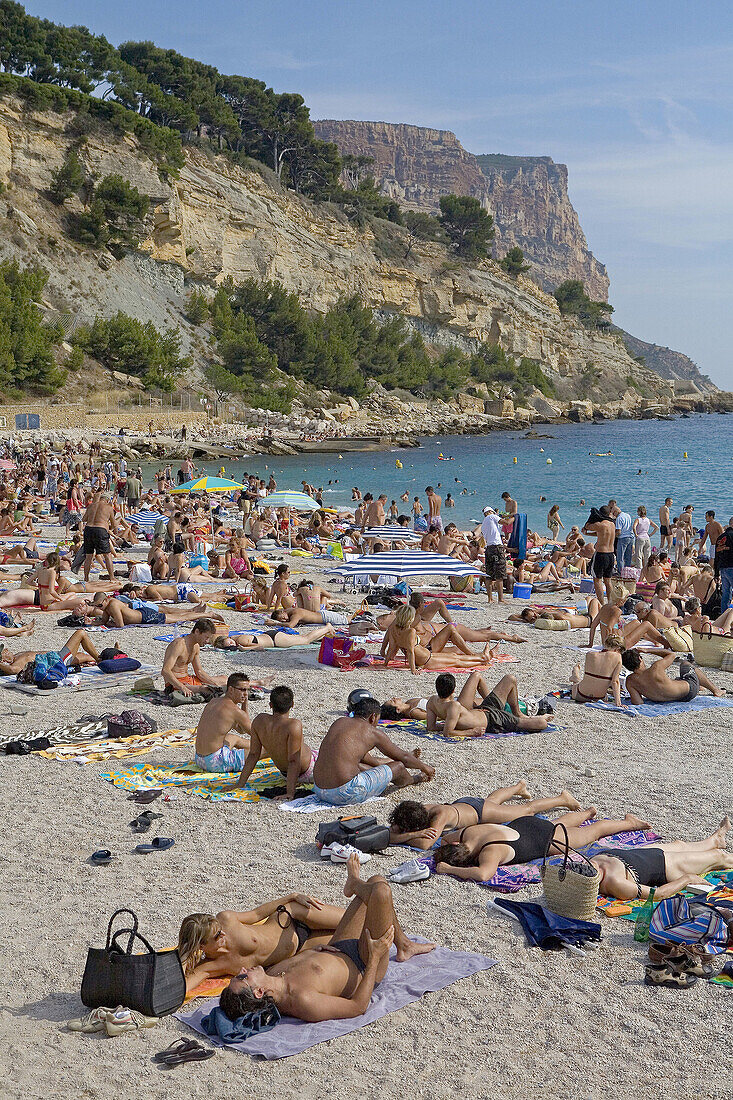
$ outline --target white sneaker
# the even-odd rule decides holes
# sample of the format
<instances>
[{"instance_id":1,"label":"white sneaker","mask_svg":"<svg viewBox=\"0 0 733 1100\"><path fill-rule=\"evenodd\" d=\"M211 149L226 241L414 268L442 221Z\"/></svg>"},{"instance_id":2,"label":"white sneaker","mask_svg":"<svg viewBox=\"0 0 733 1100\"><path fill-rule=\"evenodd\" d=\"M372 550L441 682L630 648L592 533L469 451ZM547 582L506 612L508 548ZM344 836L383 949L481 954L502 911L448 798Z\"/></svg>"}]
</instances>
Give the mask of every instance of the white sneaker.
<instances>
[{"instance_id":1,"label":"white sneaker","mask_svg":"<svg viewBox=\"0 0 733 1100\"><path fill-rule=\"evenodd\" d=\"M430 876L430 869L428 864L422 862L416 858L405 863L394 869L387 877L390 883L402 884L427 880Z\"/></svg>"},{"instance_id":2,"label":"white sneaker","mask_svg":"<svg viewBox=\"0 0 733 1100\"><path fill-rule=\"evenodd\" d=\"M140 1029L154 1027L158 1022L158 1018L145 1016L138 1012L119 1005L116 1010L107 1015L105 1023L107 1034L111 1037L129 1031L136 1031Z\"/></svg>"},{"instance_id":3,"label":"white sneaker","mask_svg":"<svg viewBox=\"0 0 733 1100\"><path fill-rule=\"evenodd\" d=\"M360 864L364 864L372 858L371 854L363 852L351 845L345 845L333 842L330 846L330 860L335 863L346 863L355 854L358 858Z\"/></svg>"},{"instance_id":4,"label":"white sneaker","mask_svg":"<svg viewBox=\"0 0 733 1100\"><path fill-rule=\"evenodd\" d=\"M113 1014L115 1010L109 1007L101 1006L91 1011L84 1016L80 1018L69 1020L66 1026L68 1030L89 1034L105 1030L107 1016Z\"/></svg>"}]
</instances>

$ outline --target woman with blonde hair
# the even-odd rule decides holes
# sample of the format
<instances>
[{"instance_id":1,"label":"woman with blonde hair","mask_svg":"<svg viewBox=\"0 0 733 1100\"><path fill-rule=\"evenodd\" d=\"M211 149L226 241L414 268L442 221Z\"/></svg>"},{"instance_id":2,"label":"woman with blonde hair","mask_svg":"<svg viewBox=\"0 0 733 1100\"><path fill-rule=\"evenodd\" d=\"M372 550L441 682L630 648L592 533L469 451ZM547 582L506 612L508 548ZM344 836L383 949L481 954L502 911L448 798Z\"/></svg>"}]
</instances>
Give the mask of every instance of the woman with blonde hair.
<instances>
[{"instance_id":1,"label":"woman with blonde hair","mask_svg":"<svg viewBox=\"0 0 733 1100\"><path fill-rule=\"evenodd\" d=\"M342 908L326 904L308 895L292 893L245 912L223 911L216 914L194 913L184 918L179 931L178 950L186 979L187 991L193 990L206 979L234 976L244 969L259 965L265 967L289 959L306 945L309 949L327 944L345 912Z\"/></svg>"},{"instance_id":2,"label":"woman with blonde hair","mask_svg":"<svg viewBox=\"0 0 733 1100\"><path fill-rule=\"evenodd\" d=\"M422 646L414 624L416 611L408 604L403 604L397 611L393 621L386 631L381 650L381 656L386 657L386 665L401 652L405 657L412 674L416 675L424 668L439 670L448 668L473 669L486 667L491 658L491 641L487 642L481 654L474 653L458 634L452 633L446 627ZM456 647L456 651L443 652L449 641Z\"/></svg>"}]
</instances>

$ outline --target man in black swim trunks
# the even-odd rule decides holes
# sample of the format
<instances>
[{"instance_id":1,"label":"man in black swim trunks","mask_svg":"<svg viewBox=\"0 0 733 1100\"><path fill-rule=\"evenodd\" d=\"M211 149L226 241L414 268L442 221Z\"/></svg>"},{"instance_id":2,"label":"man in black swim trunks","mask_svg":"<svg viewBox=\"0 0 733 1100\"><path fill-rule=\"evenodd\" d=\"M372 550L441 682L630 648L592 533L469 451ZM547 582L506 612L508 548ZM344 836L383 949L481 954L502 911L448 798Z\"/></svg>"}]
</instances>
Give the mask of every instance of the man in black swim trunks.
<instances>
[{"instance_id":1,"label":"man in black swim trunks","mask_svg":"<svg viewBox=\"0 0 733 1100\"><path fill-rule=\"evenodd\" d=\"M353 899L327 946L302 950L292 957L265 969L259 966L242 970L221 993L220 1006L227 1017L233 1020L275 1005L280 1013L310 1022L358 1017L366 1011L374 988L386 975L391 943L395 943L397 963L434 950L434 943L414 943L405 936L395 915L391 890L383 876L375 875L366 882L361 880L358 856L352 856L348 863L344 894Z\"/></svg>"},{"instance_id":2,"label":"man in black swim trunks","mask_svg":"<svg viewBox=\"0 0 733 1100\"><path fill-rule=\"evenodd\" d=\"M716 697L721 697L725 694L722 689L717 688L702 670L674 653L653 662L649 668L645 667L642 657L636 649L629 649L622 653L622 664L630 673L626 679L626 690L635 706L646 701L655 703L682 702L692 701L698 694L701 687L709 691ZM666 672L676 660L680 662L678 679L671 679Z\"/></svg>"},{"instance_id":3,"label":"man in black swim trunks","mask_svg":"<svg viewBox=\"0 0 733 1100\"><path fill-rule=\"evenodd\" d=\"M95 556L99 554L103 556L110 580L114 580L114 568L110 542L110 529L115 530L115 522L112 504L102 491L97 491L83 516L84 530L84 578L88 581Z\"/></svg>"},{"instance_id":4,"label":"man in black swim trunks","mask_svg":"<svg viewBox=\"0 0 733 1100\"><path fill-rule=\"evenodd\" d=\"M523 714L520 709L516 678L510 674L505 675L492 690L480 672L474 672L467 679L457 698L453 698L457 687L455 677L450 673L442 673L436 679L436 694L427 700L427 730L440 732L447 736L481 736L487 733L536 732L546 729L551 718L546 714L530 716Z\"/></svg>"},{"instance_id":5,"label":"man in black swim trunks","mask_svg":"<svg viewBox=\"0 0 733 1100\"><path fill-rule=\"evenodd\" d=\"M596 544L591 568L596 596L602 604L605 600L610 601L611 595L611 578L615 570L616 562L614 548L616 532L615 523L610 514L609 506L603 506L592 519L588 521L582 530L584 534L596 535Z\"/></svg>"}]
</instances>

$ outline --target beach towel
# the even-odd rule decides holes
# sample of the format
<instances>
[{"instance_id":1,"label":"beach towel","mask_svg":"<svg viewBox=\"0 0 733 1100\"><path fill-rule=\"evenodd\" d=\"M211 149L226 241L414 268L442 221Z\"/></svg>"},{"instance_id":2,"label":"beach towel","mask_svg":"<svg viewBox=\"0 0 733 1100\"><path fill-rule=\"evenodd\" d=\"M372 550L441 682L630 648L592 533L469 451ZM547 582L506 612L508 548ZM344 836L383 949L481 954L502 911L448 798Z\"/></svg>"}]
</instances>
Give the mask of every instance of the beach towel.
<instances>
[{"instance_id":1,"label":"beach towel","mask_svg":"<svg viewBox=\"0 0 733 1100\"><path fill-rule=\"evenodd\" d=\"M426 722L421 720L408 719L395 722L379 722L381 726L389 727L391 726L417 737L430 740L454 744L472 741L532 734L538 731L515 730L517 731L482 732L470 731L458 732L453 735L446 735L440 732L427 730ZM556 731L559 727L552 725L548 725L545 731Z\"/></svg>"},{"instance_id":2,"label":"beach towel","mask_svg":"<svg viewBox=\"0 0 733 1100\"><path fill-rule=\"evenodd\" d=\"M126 684L142 675L158 675L159 670L153 664L142 664L140 668L130 672L114 673L105 673L99 668L95 666L85 666L80 671L71 672L64 681L59 684L57 690L64 691L82 691L99 689L102 685L107 686L115 686ZM13 691L18 691L28 695L37 696L47 696L49 692L32 684L23 684L18 682L14 676L0 678L0 686Z\"/></svg>"},{"instance_id":3,"label":"beach towel","mask_svg":"<svg viewBox=\"0 0 733 1100\"><path fill-rule=\"evenodd\" d=\"M332 812L336 809L341 809L342 806L335 807L334 804L323 801L313 794L303 798L297 798L292 801L279 803L280 809L290 812L303 813L312 813L324 810ZM379 800L383 800L383 796L373 796L359 802L358 805L361 805ZM356 805L357 803L342 804L345 805Z\"/></svg>"},{"instance_id":4,"label":"beach towel","mask_svg":"<svg viewBox=\"0 0 733 1100\"><path fill-rule=\"evenodd\" d=\"M176 788L210 801L230 801L255 802L259 801L258 789L269 787L278 779L283 777L271 759L267 758L257 764L245 788L229 791L224 790L236 780L236 774L209 773L201 771L194 762L178 765L145 763L115 766L101 773L101 778L123 789L131 791L165 788Z\"/></svg>"},{"instance_id":5,"label":"beach towel","mask_svg":"<svg viewBox=\"0 0 733 1100\"><path fill-rule=\"evenodd\" d=\"M492 880L476 884L506 893L514 893L527 885L541 882L540 869L543 860L538 859L527 863L499 867ZM623 848L630 848L652 843L662 837L651 831L629 831L609 837L579 849L589 859L610 847ZM427 865L433 873L435 865L433 857L427 853L418 860Z\"/></svg>"},{"instance_id":6,"label":"beach towel","mask_svg":"<svg viewBox=\"0 0 733 1100\"><path fill-rule=\"evenodd\" d=\"M646 899L636 899L629 901L623 901L601 895L598 901L598 909L604 916L620 918L629 921L635 921L639 911L646 905ZM712 900L716 898L730 900L733 896L733 871L713 871L702 877L716 888L703 896L703 900ZM683 889L678 892L689 897L693 897L695 892Z\"/></svg>"},{"instance_id":7,"label":"beach towel","mask_svg":"<svg viewBox=\"0 0 733 1100\"><path fill-rule=\"evenodd\" d=\"M560 916L537 902L520 902L500 897L494 903L508 915L516 918L522 926L527 942L530 946L537 946L544 950L559 950L568 945L579 948L589 941L599 942L601 938L601 924Z\"/></svg>"},{"instance_id":8,"label":"beach towel","mask_svg":"<svg viewBox=\"0 0 733 1100\"><path fill-rule=\"evenodd\" d=\"M81 764L113 758L121 758L144 755L156 749L175 747L191 743L195 736L195 729L169 729L145 735L134 735L124 738L105 738L101 740L82 741L63 745L55 745L48 749L37 750L37 755L61 761L71 761L77 764Z\"/></svg>"},{"instance_id":9,"label":"beach towel","mask_svg":"<svg viewBox=\"0 0 733 1100\"><path fill-rule=\"evenodd\" d=\"M613 704L604 702L591 702L583 705L592 708L619 713L630 719L636 717L664 718L679 714L716 708L733 708L733 699L708 696L698 696L694 699L686 702L650 703L636 705L629 703L619 708Z\"/></svg>"},{"instance_id":10,"label":"beach towel","mask_svg":"<svg viewBox=\"0 0 733 1100\"><path fill-rule=\"evenodd\" d=\"M230 1048L268 1061L292 1056L323 1042L351 1033L417 1000L426 993L442 990L460 980L491 968L497 961L482 955L439 947L429 954L415 956L403 963L390 962L384 980L375 988L369 1007L363 1015L356 1018L309 1023L284 1016L272 1030L252 1036L244 1041L226 1045ZM200 1022L216 1005L216 1001L209 1001L194 1009L176 1013L175 1017L200 1034L206 1034ZM222 1041L212 1036L206 1036L216 1046L223 1046Z\"/></svg>"}]
</instances>

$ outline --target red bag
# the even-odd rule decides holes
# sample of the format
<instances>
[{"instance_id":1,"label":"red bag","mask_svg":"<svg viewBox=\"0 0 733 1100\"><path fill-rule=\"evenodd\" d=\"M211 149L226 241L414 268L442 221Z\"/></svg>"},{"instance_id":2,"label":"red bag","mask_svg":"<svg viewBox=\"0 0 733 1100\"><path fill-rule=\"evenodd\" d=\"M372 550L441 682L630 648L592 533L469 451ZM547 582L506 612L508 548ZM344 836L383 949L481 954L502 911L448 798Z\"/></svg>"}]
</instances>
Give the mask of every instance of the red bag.
<instances>
[{"instance_id":1,"label":"red bag","mask_svg":"<svg viewBox=\"0 0 733 1100\"><path fill-rule=\"evenodd\" d=\"M337 658L348 654L353 644L353 640L327 636L322 639L320 646L318 658L319 663L335 667L338 663Z\"/></svg>"}]
</instances>

